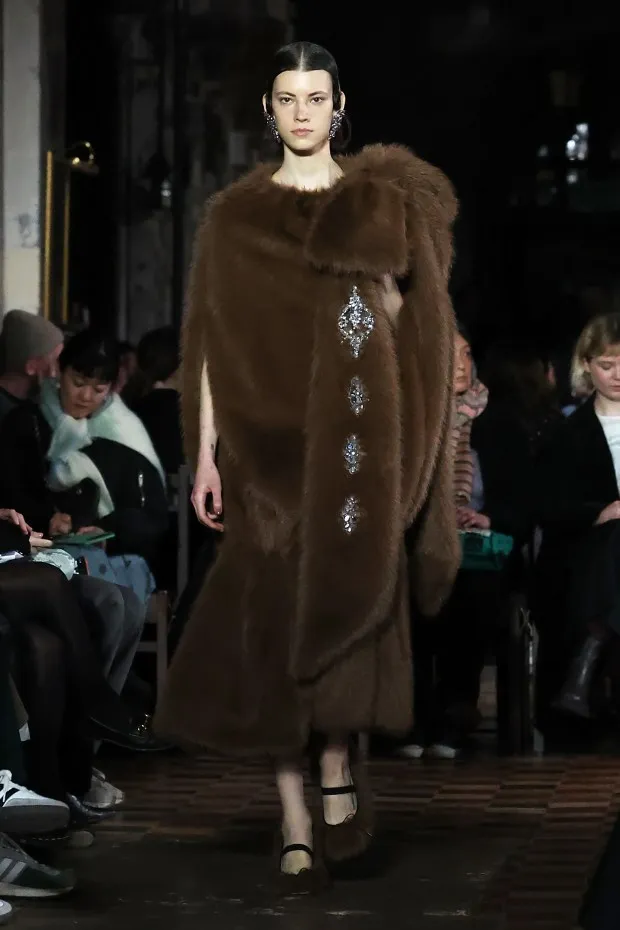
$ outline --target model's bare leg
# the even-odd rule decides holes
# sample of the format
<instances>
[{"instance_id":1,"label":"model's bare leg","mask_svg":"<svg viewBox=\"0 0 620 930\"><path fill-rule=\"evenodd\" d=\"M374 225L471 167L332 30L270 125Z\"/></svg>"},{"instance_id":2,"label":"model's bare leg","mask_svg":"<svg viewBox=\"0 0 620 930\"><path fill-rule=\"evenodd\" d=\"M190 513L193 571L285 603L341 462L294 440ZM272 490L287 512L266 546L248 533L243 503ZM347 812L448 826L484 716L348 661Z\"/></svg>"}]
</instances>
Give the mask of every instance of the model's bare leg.
<instances>
[{"instance_id":1,"label":"model's bare leg","mask_svg":"<svg viewBox=\"0 0 620 930\"><path fill-rule=\"evenodd\" d=\"M283 818L282 825L283 847L295 844L301 844L313 849L312 818L304 799L304 782L301 768L297 764L288 762L279 764L276 769L276 781L282 807ZM311 869L313 865L312 857L308 853L301 851L294 851L282 856L281 870L288 874L297 874L305 869Z\"/></svg>"},{"instance_id":2,"label":"model's bare leg","mask_svg":"<svg viewBox=\"0 0 620 930\"><path fill-rule=\"evenodd\" d=\"M321 788L326 789L350 788L352 784L352 779L349 756L349 748L348 739L340 735L330 735L320 760L321 778ZM343 822L354 815L357 809L357 798L354 792L323 796L324 819L328 825L335 825Z\"/></svg>"},{"instance_id":3,"label":"model's bare leg","mask_svg":"<svg viewBox=\"0 0 620 930\"><path fill-rule=\"evenodd\" d=\"M341 734L330 734L320 760L324 818L325 822L324 854L327 861L340 862L355 858L365 852L371 843L374 824L372 794L364 766L357 752L351 757L351 742Z\"/></svg>"}]
</instances>

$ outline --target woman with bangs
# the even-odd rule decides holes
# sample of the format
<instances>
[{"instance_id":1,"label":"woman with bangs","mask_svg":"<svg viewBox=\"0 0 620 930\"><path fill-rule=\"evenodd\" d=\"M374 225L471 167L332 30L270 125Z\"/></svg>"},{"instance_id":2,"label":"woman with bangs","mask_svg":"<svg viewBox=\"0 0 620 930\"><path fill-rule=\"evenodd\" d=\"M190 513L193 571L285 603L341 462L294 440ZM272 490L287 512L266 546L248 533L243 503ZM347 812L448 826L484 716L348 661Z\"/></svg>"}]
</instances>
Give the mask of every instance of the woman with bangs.
<instances>
[{"instance_id":1,"label":"woman with bangs","mask_svg":"<svg viewBox=\"0 0 620 930\"><path fill-rule=\"evenodd\" d=\"M539 464L538 511L543 538L537 566L539 600L537 606L541 636L541 685L556 710L583 718L592 717L590 695L601 663L611 657L613 643L620 630L620 312L594 318L586 327L577 342L572 361L572 384L575 395L588 398L557 430L542 452Z\"/></svg>"},{"instance_id":2,"label":"woman with bangs","mask_svg":"<svg viewBox=\"0 0 620 930\"><path fill-rule=\"evenodd\" d=\"M144 426L113 390L118 374L120 360L115 342L87 329L72 337L65 346L59 360L60 377L43 382L38 407L30 405L17 408L7 416L1 433L3 453L0 469L0 487L13 508L24 514L29 525L51 537L96 530L115 534L108 546L108 553L139 555L148 561L155 555L168 524L168 509L163 469Z\"/></svg>"}]
</instances>

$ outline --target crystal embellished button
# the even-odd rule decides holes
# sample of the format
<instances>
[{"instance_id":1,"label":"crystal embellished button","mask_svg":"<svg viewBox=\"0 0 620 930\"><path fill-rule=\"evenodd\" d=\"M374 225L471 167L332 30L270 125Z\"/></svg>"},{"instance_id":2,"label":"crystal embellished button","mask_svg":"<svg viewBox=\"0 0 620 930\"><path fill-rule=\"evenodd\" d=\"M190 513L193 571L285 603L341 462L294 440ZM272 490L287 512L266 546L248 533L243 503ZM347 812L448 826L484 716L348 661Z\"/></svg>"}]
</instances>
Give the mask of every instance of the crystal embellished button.
<instances>
[{"instance_id":1,"label":"crystal embellished button","mask_svg":"<svg viewBox=\"0 0 620 930\"><path fill-rule=\"evenodd\" d=\"M352 475L356 474L359 470L361 466L361 461L364 455L361 443L359 437L355 434L351 434L345 441L343 452L346 470Z\"/></svg>"},{"instance_id":2,"label":"crystal embellished button","mask_svg":"<svg viewBox=\"0 0 620 930\"><path fill-rule=\"evenodd\" d=\"M343 506L340 512L340 520L342 528L346 534L351 535L357 528L362 515L362 511L360 505L359 500L355 495L351 495L346 498Z\"/></svg>"},{"instance_id":3,"label":"crystal embellished button","mask_svg":"<svg viewBox=\"0 0 620 930\"><path fill-rule=\"evenodd\" d=\"M356 416L360 416L364 411L368 398L368 394L362 379L358 376L354 376L351 380L348 390L348 399L352 411Z\"/></svg>"},{"instance_id":4,"label":"crystal embellished button","mask_svg":"<svg viewBox=\"0 0 620 930\"><path fill-rule=\"evenodd\" d=\"M375 325L375 318L360 296L357 286L353 286L347 303L339 315L338 325L342 341L349 345L353 358L358 359Z\"/></svg>"}]
</instances>

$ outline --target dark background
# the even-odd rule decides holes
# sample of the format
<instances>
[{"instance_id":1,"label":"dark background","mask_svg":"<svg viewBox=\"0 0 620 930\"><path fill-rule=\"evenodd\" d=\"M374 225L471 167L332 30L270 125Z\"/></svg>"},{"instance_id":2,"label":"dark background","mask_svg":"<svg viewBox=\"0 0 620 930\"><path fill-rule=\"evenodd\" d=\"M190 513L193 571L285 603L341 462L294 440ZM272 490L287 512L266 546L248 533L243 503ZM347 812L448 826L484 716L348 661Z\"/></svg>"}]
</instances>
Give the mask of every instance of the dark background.
<instances>
[{"instance_id":1,"label":"dark background","mask_svg":"<svg viewBox=\"0 0 620 930\"><path fill-rule=\"evenodd\" d=\"M119 91L116 47L111 29L110 6L107 2L84 2L80 0L67 0L67 83L66 138L67 146L86 139L93 145L101 175L95 179L77 174L73 176L71 259L72 293L80 295L89 306L98 322L113 321L116 299L116 242L120 203L116 166L118 156L119 108L118 99Z\"/></svg>"},{"instance_id":2,"label":"dark background","mask_svg":"<svg viewBox=\"0 0 620 930\"><path fill-rule=\"evenodd\" d=\"M589 312L611 308L620 275L620 215L606 192L620 177L620 163L611 156L620 124L619 11L595 0L469 3L444 0L412 4L387 0L376 5L332 0L296 0L294 36L324 44L337 57L353 130L352 149L375 141L403 143L443 169L455 184L462 208L456 229L456 257L452 285L456 309L482 343L507 336L550 348L570 343ZM110 10L124 3L92 4L69 0L67 139L90 139L96 149L102 176L78 201L84 216L75 226L88 222L93 236L74 243L74 267L97 318L113 317L115 311L116 233L121 196L114 167L118 143L118 85L115 46L110 33ZM565 146L578 122L589 123L591 152L583 171L598 195L583 194L579 210L570 204ZM551 74L557 70L577 80L579 90L561 106L553 96ZM554 193L540 202L541 183ZM544 160L536 156L543 144L549 152ZM256 87L257 107L262 88Z\"/></svg>"}]
</instances>

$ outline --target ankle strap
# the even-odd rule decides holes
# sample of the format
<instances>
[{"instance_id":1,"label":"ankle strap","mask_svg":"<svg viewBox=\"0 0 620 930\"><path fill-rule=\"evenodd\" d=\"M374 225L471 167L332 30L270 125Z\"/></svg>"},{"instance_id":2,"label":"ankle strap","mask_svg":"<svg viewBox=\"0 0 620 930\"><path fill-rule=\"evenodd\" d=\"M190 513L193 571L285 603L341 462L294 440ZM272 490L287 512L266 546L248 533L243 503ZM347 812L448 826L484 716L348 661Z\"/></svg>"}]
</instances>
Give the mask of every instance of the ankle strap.
<instances>
[{"instance_id":1,"label":"ankle strap","mask_svg":"<svg viewBox=\"0 0 620 930\"><path fill-rule=\"evenodd\" d=\"M284 847L281 852L281 858L288 854L292 852L297 851L303 852L307 854L312 858L314 857L313 849L304 844L291 844Z\"/></svg>"},{"instance_id":2,"label":"ankle strap","mask_svg":"<svg viewBox=\"0 0 620 930\"><path fill-rule=\"evenodd\" d=\"M331 788L321 787L321 792L323 796L335 796L349 794L355 794L356 790L354 785L344 786Z\"/></svg>"}]
</instances>

